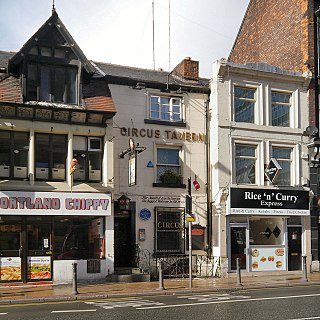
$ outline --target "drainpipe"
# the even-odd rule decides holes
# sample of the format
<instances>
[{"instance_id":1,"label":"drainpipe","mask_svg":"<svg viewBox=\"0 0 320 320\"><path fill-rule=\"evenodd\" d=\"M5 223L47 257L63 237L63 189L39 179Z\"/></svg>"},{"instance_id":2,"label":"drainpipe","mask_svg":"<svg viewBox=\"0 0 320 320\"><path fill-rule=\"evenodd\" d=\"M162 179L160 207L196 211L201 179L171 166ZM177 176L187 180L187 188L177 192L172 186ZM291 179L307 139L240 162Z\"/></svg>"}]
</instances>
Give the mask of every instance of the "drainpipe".
<instances>
[{"instance_id":1,"label":"drainpipe","mask_svg":"<svg viewBox=\"0 0 320 320\"><path fill-rule=\"evenodd\" d=\"M212 217L211 184L211 173L210 150L210 110L209 108L210 104L210 100L208 99L205 103L206 126L205 130L206 134L206 174L207 184L206 188L207 202L207 241L208 249L207 253L210 258L212 254Z\"/></svg>"}]
</instances>

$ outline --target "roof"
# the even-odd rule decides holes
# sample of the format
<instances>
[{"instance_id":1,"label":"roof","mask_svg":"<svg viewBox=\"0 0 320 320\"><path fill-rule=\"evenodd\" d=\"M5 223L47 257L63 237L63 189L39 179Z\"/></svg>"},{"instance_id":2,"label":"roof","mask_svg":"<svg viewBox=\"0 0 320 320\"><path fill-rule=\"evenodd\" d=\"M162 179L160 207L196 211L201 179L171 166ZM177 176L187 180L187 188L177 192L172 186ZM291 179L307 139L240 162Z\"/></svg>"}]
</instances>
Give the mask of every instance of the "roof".
<instances>
[{"instance_id":1,"label":"roof","mask_svg":"<svg viewBox=\"0 0 320 320\"><path fill-rule=\"evenodd\" d=\"M152 86L165 87L167 82L171 85L177 87L184 87L189 89L200 90L209 90L209 83L210 79L206 78L201 78L197 81L192 81L183 79L167 71L153 70L126 66L107 63L101 62L97 62L93 61L93 64L100 70L101 74L105 76L109 83L114 82L129 85L135 84L138 81L143 82L152 87Z\"/></svg>"}]
</instances>

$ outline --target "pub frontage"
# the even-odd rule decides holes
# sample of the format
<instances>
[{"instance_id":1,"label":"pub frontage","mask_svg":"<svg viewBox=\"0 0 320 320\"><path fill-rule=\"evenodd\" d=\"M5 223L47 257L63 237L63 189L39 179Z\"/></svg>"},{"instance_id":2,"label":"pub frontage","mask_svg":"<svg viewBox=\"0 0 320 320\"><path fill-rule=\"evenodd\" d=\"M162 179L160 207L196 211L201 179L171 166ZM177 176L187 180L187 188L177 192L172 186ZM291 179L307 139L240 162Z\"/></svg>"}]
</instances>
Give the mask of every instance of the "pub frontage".
<instances>
[{"instance_id":1,"label":"pub frontage","mask_svg":"<svg viewBox=\"0 0 320 320\"><path fill-rule=\"evenodd\" d=\"M249 272L266 271L293 271L302 269L302 256L306 255L310 242L307 232L310 223L309 196L309 191L299 190L265 189L245 188L230 188L230 206L227 212L228 236L229 241L228 245L229 267L231 271L236 269L236 258L241 258L241 268Z\"/></svg>"}]
</instances>

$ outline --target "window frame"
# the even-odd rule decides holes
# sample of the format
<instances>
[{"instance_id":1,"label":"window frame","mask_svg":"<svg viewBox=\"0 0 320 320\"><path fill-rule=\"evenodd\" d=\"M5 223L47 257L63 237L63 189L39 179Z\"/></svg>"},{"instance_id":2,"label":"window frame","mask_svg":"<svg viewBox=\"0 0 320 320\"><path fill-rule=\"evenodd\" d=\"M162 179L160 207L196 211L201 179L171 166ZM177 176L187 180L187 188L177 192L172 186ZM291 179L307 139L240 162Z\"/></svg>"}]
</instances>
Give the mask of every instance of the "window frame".
<instances>
[{"instance_id":1,"label":"window frame","mask_svg":"<svg viewBox=\"0 0 320 320\"><path fill-rule=\"evenodd\" d=\"M26 80L25 101L34 101L54 103L77 105L79 104L79 84L78 67L75 65L66 65L54 63L46 63L30 61L26 61ZM56 80L56 75L59 71L63 70L64 78L64 91L62 101L55 98L57 94L57 88L55 84ZM47 94L44 88L42 92L42 74L42 73L46 68L48 71L48 82L43 82L43 84L47 84ZM35 79L32 80L29 76L29 68L35 68ZM45 92L48 97L47 99L41 99ZM71 77L75 77L75 82L71 81ZM32 85L33 89L31 93L29 89ZM31 80L33 82L31 85ZM75 92L72 94L73 90Z\"/></svg>"},{"instance_id":2,"label":"window frame","mask_svg":"<svg viewBox=\"0 0 320 320\"><path fill-rule=\"evenodd\" d=\"M250 86L245 84L238 83L234 83L232 88L233 92L232 97L233 101L232 116L232 120L237 123L241 123L256 124L258 121L257 108L258 108L257 104L258 98L258 87L254 86ZM253 121L242 121L236 120L236 111L235 113L236 105L236 100L243 101L247 101L253 103L253 109L252 113ZM252 99L244 97L236 97L235 94L236 88L240 88L246 90L254 90L254 98Z\"/></svg>"},{"instance_id":3,"label":"window frame","mask_svg":"<svg viewBox=\"0 0 320 320\"><path fill-rule=\"evenodd\" d=\"M271 144L270 149L270 157L272 157L276 159L280 165L280 167L282 162L287 162L291 165L289 165L290 170L289 179L290 179L289 184L279 184L277 183L279 178L281 177L282 171L282 169L280 172L278 176L274 182L273 185L282 186L292 186L294 182L294 172L293 168L294 162L294 156L295 150L294 146L290 145L283 145L275 144ZM274 157L273 154L273 150L276 149L290 149L290 159L284 158Z\"/></svg>"},{"instance_id":4,"label":"window frame","mask_svg":"<svg viewBox=\"0 0 320 320\"><path fill-rule=\"evenodd\" d=\"M156 121L160 123L167 123L178 124L185 123L184 110L184 101L183 96L171 95L160 94L154 93L149 93L148 98L148 109L147 120L150 121ZM163 114L161 106L165 104L161 104L161 100L162 98L169 99L169 109L168 113L170 117L170 119L162 119L162 114ZM180 101L180 116L179 120L176 120L172 119L173 114L177 114L177 113L173 111L173 103L172 103L174 99L176 99ZM152 113L152 105L151 101L153 97L158 99L159 109L159 116L157 117L153 117L151 113Z\"/></svg>"},{"instance_id":5,"label":"window frame","mask_svg":"<svg viewBox=\"0 0 320 320\"><path fill-rule=\"evenodd\" d=\"M0 179L26 180L28 179L29 169L29 160L30 138L30 133L25 131L15 131L1 130L1 133L5 133L9 134L9 144L8 148L9 152L9 164L7 165L2 165L1 168L1 172L4 168L5 167L9 167L9 176L1 175ZM22 133L26 135L26 140L27 144L24 146L27 150L26 155L26 166L16 166L15 163L15 154L18 154L20 150L21 146L18 146L15 142L15 135ZM27 173L23 176L19 176L18 171L24 171Z\"/></svg>"},{"instance_id":6,"label":"window frame","mask_svg":"<svg viewBox=\"0 0 320 320\"><path fill-rule=\"evenodd\" d=\"M283 90L275 88L271 88L270 91L270 118L269 125L271 126L284 128L288 128L292 127L293 123L293 119L294 109L293 110L294 104L294 93L291 91ZM274 104L278 105L279 106L288 107L288 125L278 125L274 124L273 110ZM276 93L290 96L289 101L290 99L289 103L282 102L277 101L273 101L273 93Z\"/></svg>"},{"instance_id":7,"label":"window frame","mask_svg":"<svg viewBox=\"0 0 320 320\"><path fill-rule=\"evenodd\" d=\"M233 172L234 172L233 176L233 180L235 184L248 185L258 185L260 181L259 180L259 151L259 143L257 142L245 141L235 140L233 144L233 151L234 155L233 160L234 161L233 166ZM237 179L237 159L253 159L255 168L254 170L255 174L255 179L254 183L244 182L238 182ZM236 154L236 150L237 146L245 146L254 147L255 149L255 155L254 157L248 156L239 156L239 158Z\"/></svg>"},{"instance_id":8,"label":"window frame","mask_svg":"<svg viewBox=\"0 0 320 320\"><path fill-rule=\"evenodd\" d=\"M60 134L42 133L39 132L35 133L35 157L34 166L35 180L38 181L66 181L67 167L67 158L68 148L67 135L65 134ZM40 135L49 136L48 154L49 152L48 167L48 178L42 177L44 178L41 178L37 177L37 168L47 168L45 167L37 166L37 162L36 155L38 154L37 149L37 136L39 136ZM65 159L64 168L55 168L54 165L54 154L58 151L54 149L54 141L53 143L54 136L61 136L65 138ZM64 170L64 177L62 178L53 178L54 174L54 170L57 170L60 169Z\"/></svg>"},{"instance_id":9,"label":"window frame","mask_svg":"<svg viewBox=\"0 0 320 320\"><path fill-rule=\"evenodd\" d=\"M183 182L183 163L182 159L183 155L183 151L182 146L176 145L156 145L154 150L155 152L155 156L156 162L155 169L154 174L155 172L155 181L153 184L154 187L178 188L185 188L186 186ZM172 164L158 163L158 149L174 150L178 151L179 160L179 164L178 165ZM158 167L161 166L167 166L177 168L178 166L178 174L173 173L173 177L168 177L163 180L165 181L160 181L160 174L158 177Z\"/></svg>"},{"instance_id":10,"label":"window frame","mask_svg":"<svg viewBox=\"0 0 320 320\"><path fill-rule=\"evenodd\" d=\"M155 230L154 245L154 251L155 255L168 254L185 254L185 212L184 208L174 207L176 208L170 207L155 207L155 219L154 226ZM163 227L165 228L163 230L159 230L158 226L159 224L159 215L162 213L175 213L181 216L177 218L179 218L180 224L180 228L174 228L174 225L172 229ZM160 239L159 234L161 233L170 234L174 233L178 234L179 238L179 248L173 249L160 249L158 244ZM178 221L176 221L170 221L174 223Z\"/></svg>"},{"instance_id":11,"label":"window frame","mask_svg":"<svg viewBox=\"0 0 320 320\"><path fill-rule=\"evenodd\" d=\"M74 135L74 139L76 137L80 137L85 138L85 144L84 142L85 150L77 149L75 149L73 144L73 158L76 158L80 164L77 154L80 153L81 157L85 158L85 168L76 170L73 175L74 177L74 181L89 182L101 182L102 180L103 169L102 165L103 159L103 137L97 137L99 136L93 137L94 136L87 137L89 136ZM99 171L99 170L94 169L90 169L89 160L91 155L99 155L100 157L100 177L99 179L93 179L95 178L90 179L94 174L92 176L90 175L90 171ZM99 139L100 141L100 149L92 149L90 145L90 141L95 139ZM84 170L84 179L78 179L77 176L79 172L76 172L79 170Z\"/></svg>"}]
</instances>

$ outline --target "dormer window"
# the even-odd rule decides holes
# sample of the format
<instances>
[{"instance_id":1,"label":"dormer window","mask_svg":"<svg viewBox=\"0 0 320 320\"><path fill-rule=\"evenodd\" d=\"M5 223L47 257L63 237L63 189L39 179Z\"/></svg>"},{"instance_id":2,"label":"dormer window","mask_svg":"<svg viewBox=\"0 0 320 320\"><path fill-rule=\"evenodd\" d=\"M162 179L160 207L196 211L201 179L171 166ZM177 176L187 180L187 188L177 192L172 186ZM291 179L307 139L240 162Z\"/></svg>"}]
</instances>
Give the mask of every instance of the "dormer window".
<instances>
[{"instance_id":1,"label":"dormer window","mask_svg":"<svg viewBox=\"0 0 320 320\"><path fill-rule=\"evenodd\" d=\"M29 101L39 101L72 104L77 104L77 67L61 66L30 63L27 66L27 70L26 99Z\"/></svg>"}]
</instances>

